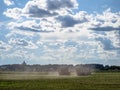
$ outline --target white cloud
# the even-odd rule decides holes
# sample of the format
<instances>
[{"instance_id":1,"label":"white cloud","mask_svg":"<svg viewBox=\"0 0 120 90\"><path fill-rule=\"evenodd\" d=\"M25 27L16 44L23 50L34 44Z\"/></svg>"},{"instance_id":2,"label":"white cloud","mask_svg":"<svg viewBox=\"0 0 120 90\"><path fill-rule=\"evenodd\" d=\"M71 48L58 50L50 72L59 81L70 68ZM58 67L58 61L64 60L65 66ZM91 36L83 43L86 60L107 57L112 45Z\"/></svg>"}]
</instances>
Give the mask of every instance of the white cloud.
<instances>
[{"instance_id":1,"label":"white cloud","mask_svg":"<svg viewBox=\"0 0 120 90\"><path fill-rule=\"evenodd\" d=\"M113 60L117 57L117 53L114 51L98 51L98 56L100 59L108 61L109 60Z\"/></svg>"},{"instance_id":2,"label":"white cloud","mask_svg":"<svg viewBox=\"0 0 120 90\"><path fill-rule=\"evenodd\" d=\"M66 16L69 12L67 11L71 11L72 8L74 8L78 7L77 1L75 0L43 0L45 1L37 0L31 0L33 1L28 1L28 2L25 6L25 7L21 9L19 8L15 8L9 9L5 12L4 13L5 15L11 18L17 19L16 15L17 17L17 15L20 16L20 15L23 16L37 18L49 17L50 15L50 17L53 16L66 14Z\"/></svg>"},{"instance_id":3,"label":"white cloud","mask_svg":"<svg viewBox=\"0 0 120 90\"><path fill-rule=\"evenodd\" d=\"M106 31L106 36L110 39L114 47L118 50L120 49L120 31L119 31L113 30L115 31L107 32Z\"/></svg>"},{"instance_id":4,"label":"white cloud","mask_svg":"<svg viewBox=\"0 0 120 90\"><path fill-rule=\"evenodd\" d=\"M35 45L32 41L28 41L24 39L16 38L11 38L9 42L11 45L15 45L15 47L19 47L29 49L37 49L38 48L37 45Z\"/></svg>"},{"instance_id":5,"label":"white cloud","mask_svg":"<svg viewBox=\"0 0 120 90\"><path fill-rule=\"evenodd\" d=\"M9 60L15 60L13 59L18 60L30 60L30 56L28 52L24 50L14 50L16 51L12 51L12 53L8 53L5 57L3 54L3 57L7 58Z\"/></svg>"},{"instance_id":6,"label":"white cloud","mask_svg":"<svg viewBox=\"0 0 120 90\"><path fill-rule=\"evenodd\" d=\"M28 1L24 8L13 8L9 9L3 14L7 16L7 17L15 19L15 20L8 23L8 28L12 31L8 34L5 36L10 39L9 43L14 46L16 47L20 47L20 49L24 49L31 50L37 49L40 53L42 57L39 57L40 55L34 55L37 53L32 54L32 57L37 60L41 59L46 60L59 60L61 62L67 62L69 61L74 62L74 59L76 63L79 59L109 59L111 59L107 57L112 57L112 56L117 58L117 48L119 51L120 47L120 31L119 33L120 27L120 12L113 13L110 9L108 9L101 14L99 13L94 14L89 14L85 11L80 11L76 13L72 10L78 7L77 1L75 0L30 0L32 1ZM38 35L40 37L38 38L34 38L34 37ZM22 37L24 34L25 38ZM31 40L31 38L35 39ZM30 52L29 55L31 55Z\"/></svg>"},{"instance_id":7,"label":"white cloud","mask_svg":"<svg viewBox=\"0 0 120 90\"><path fill-rule=\"evenodd\" d=\"M6 5L9 6L14 5L14 1L12 0L3 0Z\"/></svg>"},{"instance_id":8,"label":"white cloud","mask_svg":"<svg viewBox=\"0 0 120 90\"><path fill-rule=\"evenodd\" d=\"M3 51L7 51L11 49L12 47L6 43L2 41L0 41L0 52L2 50Z\"/></svg>"},{"instance_id":9,"label":"white cloud","mask_svg":"<svg viewBox=\"0 0 120 90\"><path fill-rule=\"evenodd\" d=\"M60 14L61 9L63 12L63 9L69 10L69 9L78 7L77 1L75 0L46 0L42 1L38 0L32 0L34 1L29 1L26 5L24 9L23 7L23 12L29 16L32 17L37 17L35 18L39 17L38 18L44 17L55 16L59 14Z\"/></svg>"},{"instance_id":10,"label":"white cloud","mask_svg":"<svg viewBox=\"0 0 120 90\"><path fill-rule=\"evenodd\" d=\"M21 15L22 17L22 12L20 8L15 8L11 9L7 9L7 11L3 13L5 15L10 18L16 19L20 19Z\"/></svg>"},{"instance_id":11,"label":"white cloud","mask_svg":"<svg viewBox=\"0 0 120 90\"><path fill-rule=\"evenodd\" d=\"M116 30L120 30L120 23L119 25L120 21L120 12L116 12L116 13L111 12L111 9L107 9L107 10L102 13L104 14L97 14L94 19L96 20L94 20L96 23L93 22L91 26L92 27L94 27L90 29L92 30L99 31L109 31Z\"/></svg>"},{"instance_id":12,"label":"white cloud","mask_svg":"<svg viewBox=\"0 0 120 90\"><path fill-rule=\"evenodd\" d=\"M106 41L103 33L99 34L97 33L95 36L94 32L95 33L98 31L90 31L89 28L94 29L92 30L97 29L101 31L107 31L115 29L119 29L119 23L118 25L119 19L119 13L113 13L108 9L102 14L92 15L86 14L88 13L84 11L80 11L80 12L73 15L69 13L67 17L71 17L67 19L63 17L66 17L64 16L59 16L59 18L49 17L45 19L43 17L42 19L36 19L32 18L32 20L27 20L23 22L22 21L18 22L12 22L7 25L9 25L11 29L27 31L36 32L45 32L45 34L39 34L41 37L42 38L48 39L53 38L60 39L65 40L63 39L82 38L84 40L83 38L92 38L98 41L102 42L104 50L112 49L116 49L115 48L113 45L113 41L109 40L111 38L107 37L106 36ZM101 36L99 38L99 35L103 35ZM114 45L116 45L119 43L115 44L114 42ZM51 32L52 33L47 33L47 32ZM40 21L38 22L37 20L38 20ZM110 47L107 46L109 45ZM110 17L107 17L108 16ZM71 22L73 23L70 23ZM107 23L109 24L106 24ZM103 29L105 30L102 30Z\"/></svg>"}]
</instances>

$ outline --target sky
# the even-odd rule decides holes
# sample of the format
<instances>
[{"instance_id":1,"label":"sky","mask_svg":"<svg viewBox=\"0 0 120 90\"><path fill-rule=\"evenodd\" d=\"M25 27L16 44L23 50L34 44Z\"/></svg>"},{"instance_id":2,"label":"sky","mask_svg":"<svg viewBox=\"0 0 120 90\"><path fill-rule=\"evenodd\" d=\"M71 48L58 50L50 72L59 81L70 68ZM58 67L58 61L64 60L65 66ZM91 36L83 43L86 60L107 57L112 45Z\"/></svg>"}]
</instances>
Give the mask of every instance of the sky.
<instances>
[{"instance_id":1,"label":"sky","mask_svg":"<svg viewBox=\"0 0 120 90\"><path fill-rule=\"evenodd\" d=\"M107 65L120 65L120 4L120 0L0 0L0 65L7 64L19 64L25 61L29 64L85 64L95 64L95 63Z\"/></svg>"}]
</instances>

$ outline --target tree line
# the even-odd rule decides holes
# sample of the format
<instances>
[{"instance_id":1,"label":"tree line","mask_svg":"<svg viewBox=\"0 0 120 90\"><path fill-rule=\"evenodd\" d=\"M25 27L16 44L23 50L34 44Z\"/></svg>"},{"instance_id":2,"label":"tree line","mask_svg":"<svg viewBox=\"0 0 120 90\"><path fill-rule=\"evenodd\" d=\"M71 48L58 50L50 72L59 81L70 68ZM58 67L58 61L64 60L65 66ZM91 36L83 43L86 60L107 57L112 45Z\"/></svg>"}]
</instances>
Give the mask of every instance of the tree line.
<instances>
[{"instance_id":1,"label":"tree line","mask_svg":"<svg viewBox=\"0 0 120 90\"><path fill-rule=\"evenodd\" d=\"M16 71L27 72L25 71L30 72L58 72L60 76L61 75L69 75L74 72L78 75L87 75L91 74L96 71L120 71L120 66L113 66L105 65L105 66L101 64L80 64L74 65L70 64L72 65L63 64L59 65L60 64L56 64L40 65L39 64L33 65L27 65L24 61L22 64L18 64L6 65L1 65L0 67L0 71Z\"/></svg>"}]
</instances>

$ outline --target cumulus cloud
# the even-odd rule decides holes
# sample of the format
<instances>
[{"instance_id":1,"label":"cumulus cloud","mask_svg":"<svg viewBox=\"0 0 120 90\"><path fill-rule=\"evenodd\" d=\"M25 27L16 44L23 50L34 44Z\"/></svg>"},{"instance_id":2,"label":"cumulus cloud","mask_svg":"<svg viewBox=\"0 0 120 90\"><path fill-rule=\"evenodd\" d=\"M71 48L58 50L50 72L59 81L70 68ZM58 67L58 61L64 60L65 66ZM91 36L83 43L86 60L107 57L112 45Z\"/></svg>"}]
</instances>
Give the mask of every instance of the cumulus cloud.
<instances>
[{"instance_id":1,"label":"cumulus cloud","mask_svg":"<svg viewBox=\"0 0 120 90\"><path fill-rule=\"evenodd\" d=\"M16 38L11 38L9 42L11 45L15 45L17 48L17 46L22 48L33 49L37 49L38 48L37 45L35 45L32 41L28 41L24 39Z\"/></svg>"},{"instance_id":2,"label":"cumulus cloud","mask_svg":"<svg viewBox=\"0 0 120 90\"><path fill-rule=\"evenodd\" d=\"M39 18L46 17L55 16L59 14L61 12L59 10L67 8L65 9L70 10L68 9L73 8L77 7L77 1L75 0L46 0L42 1L38 0L33 0L35 1L29 1L23 9L23 13L30 17L34 17Z\"/></svg>"},{"instance_id":3,"label":"cumulus cloud","mask_svg":"<svg viewBox=\"0 0 120 90\"><path fill-rule=\"evenodd\" d=\"M64 43L65 45L63 46L68 47L77 47L75 46L79 45L79 43L75 41L71 40L69 40Z\"/></svg>"},{"instance_id":4,"label":"cumulus cloud","mask_svg":"<svg viewBox=\"0 0 120 90\"><path fill-rule=\"evenodd\" d=\"M105 27L98 27L90 28L91 30L100 31L111 31L116 30L120 30L120 27L115 28L111 26L107 26Z\"/></svg>"},{"instance_id":5,"label":"cumulus cloud","mask_svg":"<svg viewBox=\"0 0 120 90\"><path fill-rule=\"evenodd\" d=\"M21 9L19 8L8 9L6 12L4 12L5 15L11 18L15 18L14 19L16 18L13 16L19 15L24 16L37 18L48 17L55 16L59 14L63 11L65 10L65 12L68 12L70 9L78 7L77 1L75 0L43 0L45 1L37 0L31 0L33 1L28 1L28 2L25 6L25 7ZM61 10L62 9L64 10Z\"/></svg>"},{"instance_id":6,"label":"cumulus cloud","mask_svg":"<svg viewBox=\"0 0 120 90\"><path fill-rule=\"evenodd\" d=\"M107 32L106 35L111 41L113 44L113 46L117 49L115 50L120 50L120 31L118 31L114 30L116 31Z\"/></svg>"},{"instance_id":7,"label":"cumulus cloud","mask_svg":"<svg viewBox=\"0 0 120 90\"><path fill-rule=\"evenodd\" d=\"M27 20L29 21L21 22L17 22L19 23L13 22L9 23L8 25L9 25L11 29L16 29L24 31L37 32L47 32L45 33L53 32L53 30L47 30L46 28L46 30L40 27L42 26L38 25L40 24L38 23L34 20Z\"/></svg>"},{"instance_id":8,"label":"cumulus cloud","mask_svg":"<svg viewBox=\"0 0 120 90\"><path fill-rule=\"evenodd\" d=\"M64 27L72 27L76 24L80 22L79 20L76 20L72 17L68 16L64 16L62 17L61 15L59 18L58 16L58 21L60 21L63 28Z\"/></svg>"},{"instance_id":9,"label":"cumulus cloud","mask_svg":"<svg viewBox=\"0 0 120 90\"><path fill-rule=\"evenodd\" d=\"M65 15L67 16L60 16L56 19L61 22L62 27L74 27L74 25L82 23L87 22L87 19L84 18L80 20L81 19L75 18L73 15L73 17L69 15Z\"/></svg>"},{"instance_id":10,"label":"cumulus cloud","mask_svg":"<svg viewBox=\"0 0 120 90\"><path fill-rule=\"evenodd\" d=\"M95 38L96 42L98 42L100 47L105 51L111 51L115 50L113 51L118 52L120 49L120 41L119 36L120 38L119 31L115 30L111 31L94 31L94 33L98 33L94 35L94 40Z\"/></svg>"},{"instance_id":11,"label":"cumulus cloud","mask_svg":"<svg viewBox=\"0 0 120 90\"><path fill-rule=\"evenodd\" d=\"M2 41L0 41L0 52L2 50L7 51L11 49L12 47L6 43Z\"/></svg>"},{"instance_id":12,"label":"cumulus cloud","mask_svg":"<svg viewBox=\"0 0 120 90\"><path fill-rule=\"evenodd\" d=\"M74 64L81 61L78 60L92 59L95 58L94 54L96 53L95 46L96 48L98 44L93 41L82 41L68 40L64 41L60 40L62 41L53 41L46 43L44 43L44 45L42 41L42 46L43 44L45 47L43 50L45 54L43 55L47 55L49 57L53 58L53 60L59 60L57 61L63 63L67 63L70 62L68 63L74 62ZM44 42L46 42L45 40ZM55 48L54 46L55 44ZM97 58L99 58L98 56ZM75 43L72 43L73 42Z\"/></svg>"},{"instance_id":13,"label":"cumulus cloud","mask_svg":"<svg viewBox=\"0 0 120 90\"><path fill-rule=\"evenodd\" d=\"M16 19L20 19L21 18L21 21L24 22L22 17L24 17L35 20L40 20L39 27L39 29L33 27L31 28L26 25L25 27L25 24L20 26L17 25L16 28L23 30L33 31L38 32L45 32L49 29L45 27L49 27L51 23L51 30L55 30L55 28L59 29L59 31L61 31L60 29L64 28L71 27L71 29L76 27L76 25L79 32L79 29L88 29L98 31L105 31L120 30L120 24L119 26L120 20L120 14L119 12L115 13L113 13L112 14L111 9L108 9L101 14L92 15L87 13L88 12L83 11L79 11L79 12L73 14L74 11L72 11L73 8L78 7L77 1L75 0L43 0L45 1L37 0L31 0L33 1L28 1L24 8L17 8L7 9L7 11L3 13L8 17ZM14 26L14 28L16 24L22 24L17 22ZM48 25L44 25L49 22L50 24ZM34 25L35 27L39 24L37 22L36 26ZM64 14L62 13L65 12ZM43 29L44 27L44 31ZM69 31L71 31L70 29ZM33 18L30 18L31 17ZM43 23L45 24L42 24ZM60 26L62 27L59 27Z\"/></svg>"},{"instance_id":14,"label":"cumulus cloud","mask_svg":"<svg viewBox=\"0 0 120 90\"><path fill-rule=\"evenodd\" d=\"M22 46L28 46L28 42L26 40L20 39L11 39L10 42L10 44L14 44Z\"/></svg>"},{"instance_id":15,"label":"cumulus cloud","mask_svg":"<svg viewBox=\"0 0 120 90\"><path fill-rule=\"evenodd\" d=\"M39 17L37 18L41 17L42 18L43 17L54 16L58 14L54 12L51 12L47 10L42 9L37 6L30 6L27 11L27 12L24 13L26 14L30 17Z\"/></svg>"},{"instance_id":16,"label":"cumulus cloud","mask_svg":"<svg viewBox=\"0 0 120 90\"><path fill-rule=\"evenodd\" d=\"M30 56L28 52L29 51L21 50L14 50L16 51L12 51L12 53L8 53L6 56L2 55L8 59L6 60L15 60L13 59L18 60L30 60ZM31 53L31 55L32 55L32 54Z\"/></svg>"},{"instance_id":17,"label":"cumulus cloud","mask_svg":"<svg viewBox=\"0 0 120 90\"><path fill-rule=\"evenodd\" d=\"M68 62L71 60L73 63L72 59L77 61L77 60L84 59L104 59L106 54L106 58L112 56L116 56L117 52L117 51L120 47L120 31L120 13L118 12L114 13L109 9L108 9L102 13L90 14L85 11L82 11L74 12L78 5L76 0L31 0L27 2L27 4L22 8L15 8L7 9L4 13L7 17L15 19L15 20L8 23L8 29L12 30L10 31L9 35L5 36L8 38L11 38L9 42L10 45L14 46L18 49L29 50L34 49L38 51L39 51L39 53L35 53L35 56L33 56L33 59L39 60L40 58L44 60L59 60L61 63L60 59L61 60ZM21 35L25 35L24 39ZM37 35L39 35L39 38L36 38ZM32 41L31 38L35 38ZM41 57L39 56L42 55ZM102 57L104 58L99 58Z\"/></svg>"},{"instance_id":18,"label":"cumulus cloud","mask_svg":"<svg viewBox=\"0 0 120 90\"><path fill-rule=\"evenodd\" d=\"M12 0L3 0L4 2L7 6L14 5L14 1Z\"/></svg>"},{"instance_id":19,"label":"cumulus cloud","mask_svg":"<svg viewBox=\"0 0 120 90\"><path fill-rule=\"evenodd\" d=\"M14 8L12 9L7 9L7 11L3 13L5 15L10 18L17 19L19 19L22 15L22 10L19 8Z\"/></svg>"},{"instance_id":20,"label":"cumulus cloud","mask_svg":"<svg viewBox=\"0 0 120 90\"><path fill-rule=\"evenodd\" d=\"M52 31L42 30L34 29L26 27L20 26L22 27L14 27L20 30L28 31L35 32L46 32L44 33L50 32L54 32Z\"/></svg>"},{"instance_id":21,"label":"cumulus cloud","mask_svg":"<svg viewBox=\"0 0 120 90\"><path fill-rule=\"evenodd\" d=\"M69 8L67 9L71 8L74 8L78 6L77 2L75 1L77 0L47 0L47 6L48 10L55 10L63 8Z\"/></svg>"},{"instance_id":22,"label":"cumulus cloud","mask_svg":"<svg viewBox=\"0 0 120 90\"><path fill-rule=\"evenodd\" d=\"M104 14L97 14L94 19L93 24L91 21L92 24L90 29L89 27L89 29L97 31L109 31L116 30L120 30L120 23L119 25L120 21L120 13L118 12L115 13L111 12L111 9L107 9L107 10L102 13ZM97 23L94 23L95 22Z\"/></svg>"},{"instance_id":23,"label":"cumulus cloud","mask_svg":"<svg viewBox=\"0 0 120 90\"><path fill-rule=\"evenodd\" d=\"M23 30L24 34L25 34L27 31L28 34L33 33L50 33L57 32L61 30L60 25L60 24L55 21L54 18L51 18L47 19L42 19L39 21L38 19L38 21L33 19L31 20L25 20L24 22L24 20L16 22L12 22L8 23L8 28L13 31L19 31L17 32L21 31L22 32ZM20 33L22 34L23 34L23 33Z\"/></svg>"},{"instance_id":24,"label":"cumulus cloud","mask_svg":"<svg viewBox=\"0 0 120 90\"><path fill-rule=\"evenodd\" d=\"M112 41L107 38L98 37L100 38L96 38L96 40L101 42L102 45L100 46L105 50L114 50L115 48L113 45Z\"/></svg>"}]
</instances>

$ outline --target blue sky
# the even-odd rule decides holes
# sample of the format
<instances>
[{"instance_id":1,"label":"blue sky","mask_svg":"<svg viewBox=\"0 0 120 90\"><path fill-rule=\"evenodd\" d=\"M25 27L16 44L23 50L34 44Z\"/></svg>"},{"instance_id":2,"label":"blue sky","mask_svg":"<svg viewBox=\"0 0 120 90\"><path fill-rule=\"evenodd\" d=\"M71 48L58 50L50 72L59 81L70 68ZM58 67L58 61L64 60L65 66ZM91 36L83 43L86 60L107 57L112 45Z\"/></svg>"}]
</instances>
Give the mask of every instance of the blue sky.
<instances>
[{"instance_id":1,"label":"blue sky","mask_svg":"<svg viewBox=\"0 0 120 90\"><path fill-rule=\"evenodd\" d=\"M28 64L77 64L96 63L114 65L120 65L120 5L119 7L120 0L63 0L0 0L0 64L9 64L20 63L25 60Z\"/></svg>"}]
</instances>

